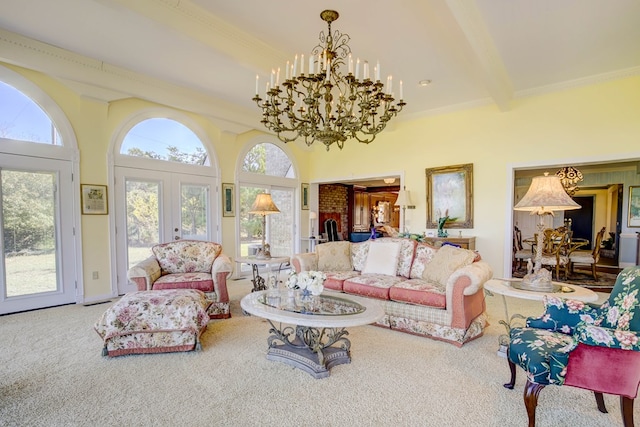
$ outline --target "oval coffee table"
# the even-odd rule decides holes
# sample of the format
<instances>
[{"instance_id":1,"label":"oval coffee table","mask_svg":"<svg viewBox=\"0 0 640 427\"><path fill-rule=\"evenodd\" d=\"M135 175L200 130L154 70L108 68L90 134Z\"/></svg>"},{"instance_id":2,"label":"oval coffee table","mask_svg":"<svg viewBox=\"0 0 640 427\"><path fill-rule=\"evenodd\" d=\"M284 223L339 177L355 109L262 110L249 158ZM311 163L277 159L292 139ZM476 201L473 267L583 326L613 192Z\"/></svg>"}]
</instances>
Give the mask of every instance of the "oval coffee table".
<instances>
[{"instance_id":1,"label":"oval coffee table","mask_svg":"<svg viewBox=\"0 0 640 427\"><path fill-rule=\"evenodd\" d=\"M303 370L316 378L328 378L330 368L336 365L350 363L350 342L346 337L348 333L345 328L374 323L384 317L384 311L376 301L352 296L345 298L343 294L326 291L321 295L302 302L299 292L275 289L249 293L241 301L241 307L246 313L267 319L271 326L269 331L267 359L282 362Z\"/></svg>"}]
</instances>

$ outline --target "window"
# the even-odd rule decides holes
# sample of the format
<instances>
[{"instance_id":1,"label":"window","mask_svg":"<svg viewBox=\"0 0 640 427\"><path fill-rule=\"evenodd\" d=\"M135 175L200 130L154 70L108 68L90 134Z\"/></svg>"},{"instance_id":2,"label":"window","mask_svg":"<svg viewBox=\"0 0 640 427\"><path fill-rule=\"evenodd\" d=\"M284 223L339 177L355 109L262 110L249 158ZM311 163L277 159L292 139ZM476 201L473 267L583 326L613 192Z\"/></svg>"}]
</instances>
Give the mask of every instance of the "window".
<instances>
[{"instance_id":1,"label":"window","mask_svg":"<svg viewBox=\"0 0 640 427\"><path fill-rule=\"evenodd\" d=\"M256 145L248 152L243 161L242 170L246 172L261 174L279 177L295 178L291 161L286 153L276 145L269 143L261 143Z\"/></svg>"},{"instance_id":2,"label":"window","mask_svg":"<svg viewBox=\"0 0 640 427\"><path fill-rule=\"evenodd\" d=\"M54 145L62 145L62 140L58 131L49 117L34 101L18 90L6 83L0 81L0 138Z\"/></svg>"},{"instance_id":3,"label":"window","mask_svg":"<svg viewBox=\"0 0 640 427\"><path fill-rule=\"evenodd\" d=\"M162 160L193 165L209 165L209 159L206 151L197 135L186 126L172 119L160 118L151 118L136 124L126 135L121 145L120 154L131 156Z\"/></svg>"}]
</instances>

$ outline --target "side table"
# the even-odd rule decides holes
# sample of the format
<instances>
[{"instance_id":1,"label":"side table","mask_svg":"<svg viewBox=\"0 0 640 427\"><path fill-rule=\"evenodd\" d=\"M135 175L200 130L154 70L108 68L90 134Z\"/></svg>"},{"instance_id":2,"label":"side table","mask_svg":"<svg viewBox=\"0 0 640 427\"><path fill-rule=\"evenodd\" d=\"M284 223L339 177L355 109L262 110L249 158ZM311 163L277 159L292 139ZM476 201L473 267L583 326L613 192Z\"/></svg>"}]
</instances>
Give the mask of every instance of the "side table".
<instances>
[{"instance_id":1,"label":"side table","mask_svg":"<svg viewBox=\"0 0 640 427\"><path fill-rule=\"evenodd\" d=\"M253 285L251 292L266 290L268 285L273 288L277 287L280 272L282 268L288 266L290 261L290 257L273 257L266 259L261 259L254 257L240 257L235 259L235 262L241 264L248 264L252 266L252 273L253 277L252 281ZM260 275L259 269L260 265L266 267L269 282L265 281L264 277ZM272 272L270 267L274 265L278 265L277 274L269 274L274 272Z\"/></svg>"},{"instance_id":2,"label":"side table","mask_svg":"<svg viewBox=\"0 0 640 427\"><path fill-rule=\"evenodd\" d=\"M521 299L542 301L544 295L586 302L594 302L598 300L598 295L594 292L581 286L563 283L553 282L557 289L557 291L544 292L518 289L510 285L515 282L521 282L521 279L490 279L484 285L485 293L490 296L501 295L505 312L505 320L500 320L499 323L505 326L507 334L499 337L500 350L498 352L499 356L506 357L506 347L508 343L510 330L514 320L526 318L519 314L513 314L510 318L506 298L507 296Z\"/></svg>"}]
</instances>

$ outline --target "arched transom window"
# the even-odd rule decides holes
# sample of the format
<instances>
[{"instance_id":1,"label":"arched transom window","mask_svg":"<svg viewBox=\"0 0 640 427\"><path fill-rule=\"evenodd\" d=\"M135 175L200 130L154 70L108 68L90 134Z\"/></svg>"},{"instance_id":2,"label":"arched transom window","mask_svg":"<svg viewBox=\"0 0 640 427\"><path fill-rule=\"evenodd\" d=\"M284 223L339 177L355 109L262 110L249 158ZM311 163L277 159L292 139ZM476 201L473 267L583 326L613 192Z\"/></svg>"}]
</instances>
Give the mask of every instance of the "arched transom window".
<instances>
[{"instance_id":1,"label":"arched transom window","mask_svg":"<svg viewBox=\"0 0 640 427\"><path fill-rule=\"evenodd\" d=\"M62 140L58 131L49 117L33 100L12 86L0 81L0 138L12 139L22 141L62 146Z\"/></svg>"},{"instance_id":2,"label":"arched transom window","mask_svg":"<svg viewBox=\"0 0 640 427\"><path fill-rule=\"evenodd\" d=\"M121 145L120 154L131 156L168 161L186 164L201 165L206 166L210 164L206 149L204 148L200 139L193 131L184 125L174 120L165 118L151 118L136 124L126 135Z\"/></svg>"}]
</instances>

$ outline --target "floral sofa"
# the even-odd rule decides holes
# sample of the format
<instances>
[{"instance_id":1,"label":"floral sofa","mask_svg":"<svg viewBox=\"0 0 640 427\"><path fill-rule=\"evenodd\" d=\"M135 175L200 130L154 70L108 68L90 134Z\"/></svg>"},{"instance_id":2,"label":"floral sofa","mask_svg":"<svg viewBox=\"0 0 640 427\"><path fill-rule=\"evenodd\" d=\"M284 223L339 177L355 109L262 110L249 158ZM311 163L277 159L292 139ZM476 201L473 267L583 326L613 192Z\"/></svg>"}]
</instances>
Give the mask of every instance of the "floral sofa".
<instances>
[{"instance_id":1,"label":"floral sofa","mask_svg":"<svg viewBox=\"0 0 640 427\"><path fill-rule=\"evenodd\" d=\"M345 242L329 242L316 246L316 252L293 255L291 262L295 272L317 270L326 273L325 288L349 294L372 298L380 301L386 316L376 325L448 342L460 347L465 343L482 335L487 322L483 289L483 284L493 276L491 268L476 252L447 245L438 248L409 239L399 238L380 238L359 243Z\"/></svg>"},{"instance_id":2,"label":"floral sofa","mask_svg":"<svg viewBox=\"0 0 640 427\"><path fill-rule=\"evenodd\" d=\"M138 290L194 289L202 291L212 302L208 309L210 318L230 318L229 299L226 282L233 270L233 265L229 257L223 254L221 245L213 242L190 240L179 240L156 245L151 248L152 256L131 267L128 272L128 279L136 284Z\"/></svg>"}]
</instances>

